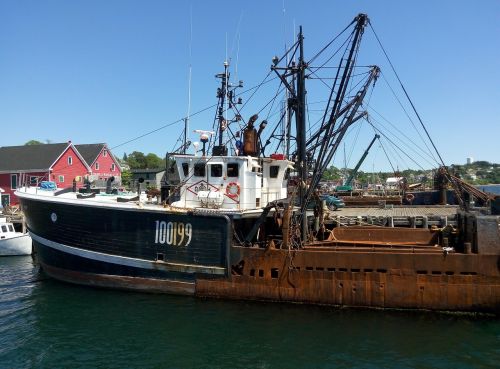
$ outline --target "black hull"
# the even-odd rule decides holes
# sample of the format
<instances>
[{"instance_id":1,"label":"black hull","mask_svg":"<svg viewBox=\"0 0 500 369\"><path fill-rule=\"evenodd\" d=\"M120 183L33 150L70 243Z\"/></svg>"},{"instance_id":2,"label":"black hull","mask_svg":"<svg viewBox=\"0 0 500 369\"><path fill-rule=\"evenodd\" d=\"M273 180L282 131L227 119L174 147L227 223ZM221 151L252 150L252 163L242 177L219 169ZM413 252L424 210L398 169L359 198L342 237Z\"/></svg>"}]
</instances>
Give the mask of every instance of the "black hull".
<instances>
[{"instance_id":1,"label":"black hull","mask_svg":"<svg viewBox=\"0 0 500 369\"><path fill-rule=\"evenodd\" d=\"M194 294L194 286L197 277L202 276L209 278L223 278L227 276L229 241L231 226L230 220L225 216L218 216L170 213L155 210L100 207L92 207L76 204L48 202L42 200L22 199L21 201L40 264L47 274L57 279L79 284L110 288L116 288L155 292L164 292L186 294Z\"/></svg>"},{"instance_id":2,"label":"black hull","mask_svg":"<svg viewBox=\"0 0 500 369\"><path fill-rule=\"evenodd\" d=\"M194 278L190 278L175 279L170 272L153 272L147 269L127 267L120 265L101 262L68 254L43 245L44 244L34 241L39 263L45 273L55 279L65 282L93 287L119 289L155 293L170 293L188 295L194 295L195 291Z\"/></svg>"}]
</instances>

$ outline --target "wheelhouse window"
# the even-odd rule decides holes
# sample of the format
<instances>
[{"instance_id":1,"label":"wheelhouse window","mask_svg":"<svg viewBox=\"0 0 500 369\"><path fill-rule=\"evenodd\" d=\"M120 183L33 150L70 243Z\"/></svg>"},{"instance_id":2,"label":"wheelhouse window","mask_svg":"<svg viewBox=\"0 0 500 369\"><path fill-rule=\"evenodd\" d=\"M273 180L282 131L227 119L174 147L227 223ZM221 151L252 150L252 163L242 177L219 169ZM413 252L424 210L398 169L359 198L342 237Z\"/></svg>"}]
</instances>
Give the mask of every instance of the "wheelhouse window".
<instances>
[{"instance_id":1,"label":"wheelhouse window","mask_svg":"<svg viewBox=\"0 0 500 369\"><path fill-rule=\"evenodd\" d=\"M211 177L222 177L223 168L222 164L213 164L211 165L210 166L210 173Z\"/></svg>"},{"instance_id":2,"label":"wheelhouse window","mask_svg":"<svg viewBox=\"0 0 500 369\"><path fill-rule=\"evenodd\" d=\"M227 177L238 177L239 175L239 167L238 163L228 163L227 166Z\"/></svg>"},{"instance_id":3,"label":"wheelhouse window","mask_svg":"<svg viewBox=\"0 0 500 369\"><path fill-rule=\"evenodd\" d=\"M17 174L12 174L11 177L11 189L17 189Z\"/></svg>"},{"instance_id":4,"label":"wheelhouse window","mask_svg":"<svg viewBox=\"0 0 500 369\"><path fill-rule=\"evenodd\" d=\"M71 155L70 157L69 155L67 159L68 165L72 165L73 163Z\"/></svg>"},{"instance_id":5,"label":"wheelhouse window","mask_svg":"<svg viewBox=\"0 0 500 369\"><path fill-rule=\"evenodd\" d=\"M14 232L15 231L13 225L9 224L8 227L10 232Z\"/></svg>"},{"instance_id":6,"label":"wheelhouse window","mask_svg":"<svg viewBox=\"0 0 500 369\"><path fill-rule=\"evenodd\" d=\"M59 175L58 178L58 179L60 183L64 183L64 176L63 175Z\"/></svg>"},{"instance_id":7,"label":"wheelhouse window","mask_svg":"<svg viewBox=\"0 0 500 369\"><path fill-rule=\"evenodd\" d=\"M196 163L194 166L194 176L201 177L205 177L206 174L205 163Z\"/></svg>"},{"instance_id":8,"label":"wheelhouse window","mask_svg":"<svg viewBox=\"0 0 500 369\"><path fill-rule=\"evenodd\" d=\"M279 173L279 166L275 166L273 165L269 167L269 174L270 178L277 178Z\"/></svg>"},{"instance_id":9,"label":"wheelhouse window","mask_svg":"<svg viewBox=\"0 0 500 369\"><path fill-rule=\"evenodd\" d=\"M7 229L6 225L2 225L1 227L3 232L6 233L7 233Z\"/></svg>"},{"instance_id":10,"label":"wheelhouse window","mask_svg":"<svg viewBox=\"0 0 500 369\"><path fill-rule=\"evenodd\" d=\"M97 161L95 164L95 169L98 170L99 170L99 164Z\"/></svg>"},{"instance_id":11,"label":"wheelhouse window","mask_svg":"<svg viewBox=\"0 0 500 369\"><path fill-rule=\"evenodd\" d=\"M189 163L184 162L183 164L182 162L182 168L184 176L187 177L189 173Z\"/></svg>"}]
</instances>

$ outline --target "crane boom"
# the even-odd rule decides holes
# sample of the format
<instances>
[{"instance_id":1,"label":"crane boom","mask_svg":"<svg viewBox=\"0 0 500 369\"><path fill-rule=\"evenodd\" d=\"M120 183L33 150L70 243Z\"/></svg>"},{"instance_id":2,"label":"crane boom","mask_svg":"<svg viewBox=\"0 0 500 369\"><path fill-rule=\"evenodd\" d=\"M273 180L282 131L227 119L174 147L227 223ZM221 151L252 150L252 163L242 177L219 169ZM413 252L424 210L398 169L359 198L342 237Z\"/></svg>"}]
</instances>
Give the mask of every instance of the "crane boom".
<instances>
[{"instance_id":1,"label":"crane boom","mask_svg":"<svg viewBox=\"0 0 500 369\"><path fill-rule=\"evenodd\" d=\"M380 137L377 133L372 140L362 156L353 170L350 174L348 178L342 186L338 186L336 190L339 191L351 192L353 189L351 184L357 173L360 167L366 158L368 154L376 139L379 139Z\"/></svg>"}]
</instances>

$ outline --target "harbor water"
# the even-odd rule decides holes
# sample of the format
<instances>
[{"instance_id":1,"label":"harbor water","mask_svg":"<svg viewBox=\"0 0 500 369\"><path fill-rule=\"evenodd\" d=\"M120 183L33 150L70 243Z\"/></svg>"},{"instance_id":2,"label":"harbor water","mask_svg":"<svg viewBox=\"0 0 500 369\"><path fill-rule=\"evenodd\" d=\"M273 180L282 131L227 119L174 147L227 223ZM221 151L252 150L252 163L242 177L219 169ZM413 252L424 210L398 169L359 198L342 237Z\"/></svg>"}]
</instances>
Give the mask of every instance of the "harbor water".
<instances>
[{"instance_id":1,"label":"harbor water","mask_svg":"<svg viewBox=\"0 0 500 369\"><path fill-rule=\"evenodd\" d=\"M481 185L475 186L480 190L489 193L495 194L496 195L500 195L500 184L493 184L491 185Z\"/></svg>"},{"instance_id":2,"label":"harbor water","mask_svg":"<svg viewBox=\"0 0 500 369\"><path fill-rule=\"evenodd\" d=\"M43 275L30 257L0 257L0 368L497 368L500 361L500 322L498 318L470 315L423 312L367 310L284 304L197 299L190 297L146 294L82 287L61 283Z\"/></svg>"}]
</instances>

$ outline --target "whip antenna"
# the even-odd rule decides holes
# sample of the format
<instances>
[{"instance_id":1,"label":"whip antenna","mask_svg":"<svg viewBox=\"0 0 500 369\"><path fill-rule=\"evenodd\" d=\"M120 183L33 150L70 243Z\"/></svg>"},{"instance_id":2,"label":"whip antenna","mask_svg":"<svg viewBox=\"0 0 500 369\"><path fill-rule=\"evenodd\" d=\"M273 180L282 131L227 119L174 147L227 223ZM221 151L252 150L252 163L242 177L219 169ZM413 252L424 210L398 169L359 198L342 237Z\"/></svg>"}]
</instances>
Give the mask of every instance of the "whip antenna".
<instances>
[{"instance_id":1,"label":"whip antenna","mask_svg":"<svg viewBox=\"0 0 500 369\"><path fill-rule=\"evenodd\" d=\"M184 120L185 125L184 130L184 141L183 154L187 153L186 152L186 143L188 142L189 138L188 134L189 130L189 125L191 105L191 96L192 74L192 4L190 7L190 29L189 52L189 61L188 84L188 105L186 118Z\"/></svg>"}]
</instances>

